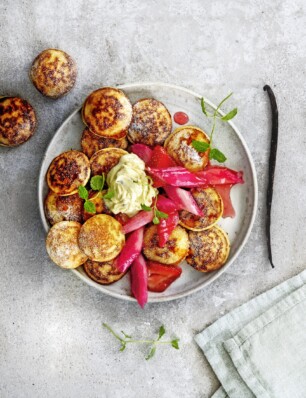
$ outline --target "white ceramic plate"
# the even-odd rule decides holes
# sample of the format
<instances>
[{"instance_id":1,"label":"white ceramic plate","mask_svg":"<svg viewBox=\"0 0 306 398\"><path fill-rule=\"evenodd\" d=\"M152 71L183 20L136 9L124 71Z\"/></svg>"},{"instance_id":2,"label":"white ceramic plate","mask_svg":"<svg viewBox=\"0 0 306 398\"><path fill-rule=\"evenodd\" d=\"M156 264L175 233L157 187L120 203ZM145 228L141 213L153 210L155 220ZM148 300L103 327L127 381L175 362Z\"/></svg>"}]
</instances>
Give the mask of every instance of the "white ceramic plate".
<instances>
[{"instance_id":1,"label":"white ceramic plate","mask_svg":"<svg viewBox=\"0 0 306 398\"><path fill-rule=\"evenodd\" d=\"M231 244L231 251L226 264L218 271L206 274L196 271L186 263L182 264L183 272L181 277L176 281L163 293L149 293L149 302L159 302L171 300L186 296L203 288L216 279L234 262L248 239L254 220L257 207L257 183L254 165L251 155L241 134L232 122L219 125L214 136L216 146L226 154L227 158L226 166L236 170L243 170L245 183L234 187L231 192L233 204L236 211L236 217L232 219L228 218L222 219L219 223L228 234ZM137 83L118 86L128 95L132 103L141 98L148 97L156 98L164 103L172 115L179 110L187 113L189 117L189 124L198 126L206 131L210 132L211 121L204 117L201 111L200 100L202 96L187 89L172 85L160 83ZM81 118L80 107L66 119L66 120L57 131L49 144L42 163L39 178L39 207L41 217L46 233L50 228L44 214L44 199L48 190L45 177L48 168L54 157L67 150L74 149L80 149L80 140L84 125ZM135 301L130 292L130 282L128 274L117 283L107 286L99 285L88 277L81 267L71 271L88 284L107 294L121 299ZM216 109L215 105L206 100L207 106ZM173 121L173 128L178 127Z\"/></svg>"}]
</instances>

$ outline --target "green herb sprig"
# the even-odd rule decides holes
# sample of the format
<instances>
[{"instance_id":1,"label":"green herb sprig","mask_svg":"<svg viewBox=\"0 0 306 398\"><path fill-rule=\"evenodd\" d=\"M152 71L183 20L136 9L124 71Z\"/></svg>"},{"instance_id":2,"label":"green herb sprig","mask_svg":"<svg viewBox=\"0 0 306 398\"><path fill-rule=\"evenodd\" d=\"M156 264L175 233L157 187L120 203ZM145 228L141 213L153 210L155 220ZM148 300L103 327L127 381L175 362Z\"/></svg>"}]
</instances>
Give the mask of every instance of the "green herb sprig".
<instances>
[{"instance_id":1,"label":"green herb sprig","mask_svg":"<svg viewBox=\"0 0 306 398\"><path fill-rule=\"evenodd\" d=\"M206 107L205 103L204 98L201 98L201 108L204 115L208 118L212 118L213 120L212 127L210 135L210 143L203 142L195 140L192 141L192 146L199 152L205 152L210 149L209 155L209 159L214 159L220 163L224 163L227 159L225 155L216 147L212 148L213 136L215 131L216 125L216 120L220 120L226 122L233 119L236 115L239 109L235 108L222 117L219 113L219 111L224 102L228 100L232 95L234 93L231 93L223 99L219 104L216 109L213 113L208 113Z\"/></svg>"},{"instance_id":2,"label":"green herb sprig","mask_svg":"<svg viewBox=\"0 0 306 398\"><path fill-rule=\"evenodd\" d=\"M153 210L154 214L154 216L152 222L156 225L160 223L160 219L166 219L168 218L168 214L161 211L157 209L156 202L156 200L154 200L154 205L151 207L144 204L141 204L141 206L142 210L146 211L150 211Z\"/></svg>"},{"instance_id":3,"label":"green herb sprig","mask_svg":"<svg viewBox=\"0 0 306 398\"><path fill-rule=\"evenodd\" d=\"M94 214L96 213L96 208L95 204L90 200L93 199L98 196L97 195L101 193L104 187L105 183L105 176L103 172L102 175L97 175L92 177L90 181L90 186L93 191L97 191L97 193L93 198L89 199L89 193L86 187L84 186L79 186L78 189L78 193L80 198L84 200L85 200L84 205L84 210L89 213ZM103 196L104 199L110 199L114 196L114 192L110 190L108 190L108 192L104 195Z\"/></svg>"},{"instance_id":4,"label":"green herb sprig","mask_svg":"<svg viewBox=\"0 0 306 398\"><path fill-rule=\"evenodd\" d=\"M159 329L158 335L156 339L146 339L136 340L134 339L123 331L121 331L122 337L118 334L107 324L103 322L103 325L116 339L120 341L121 345L119 351L122 352L126 349L127 344L133 343L140 344L146 344L150 345L150 349L147 356L144 358L147 360L151 359L155 354L158 344L167 344L171 345L174 349L179 349L179 339L177 338L172 340L166 341L161 341L162 337L165 335L166 331L163 325Z\"/></svg>"}]
</instances>

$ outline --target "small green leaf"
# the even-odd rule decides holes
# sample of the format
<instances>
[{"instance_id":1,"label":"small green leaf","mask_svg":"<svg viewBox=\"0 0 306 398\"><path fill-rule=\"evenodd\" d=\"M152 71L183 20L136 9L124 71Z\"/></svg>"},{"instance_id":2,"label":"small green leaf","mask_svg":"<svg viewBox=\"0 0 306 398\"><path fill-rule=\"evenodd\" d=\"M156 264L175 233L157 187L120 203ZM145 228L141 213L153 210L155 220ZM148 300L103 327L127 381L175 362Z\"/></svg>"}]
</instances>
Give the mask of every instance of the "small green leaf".
<instances>
[{"instance_id":1,"label":"small green leaf","mask_svg":"<svg viewBox=\"0 0 306 398\"><path fill-rule=\"evenodd\" d=\"M113 191L109 189L107 193L103 196L105 199L110 199L114 197L115 195L114 191Z\"/></svg>"},{"instance_id":2,"label":"small green leaf","mask_svg":"<svg viewBox=\"0 0 306 398\"><path fill-rule=\"evenodd\" d=\"M152 347L148 355L145 359L147 360L151 359L154 355L156 351L156 347L155 345L153 346Z\"/></svg>"},{"instance_id":3,"label":"small green leaf","mask_svg":"<svg viewBox=\"0 0 306 398\"><path fill-rule=\"evenodd\" d=\"M196 141L198 140L193 140L192 143L193 148L194 148L199 152L205 152L209 149L210 145L210 144L206 142Z\"/></svg>"},{"instance_id":4,"label":"small green leaf","mask_svg":"<svg viewBox=\"0 0 306 398\"><path fill-rule=\"evenodd\" d=\"M94 203L89 200L86 200L84 204L84 207L85 211L89 213L94 214L96 213L96 208Z\"/></svg>"},{"instance_id":5,"label":"small green leaf","mask_svg":"<svg viewBox=\"0 0 306 398\"><path fill-rule=\"evenodd\" d=\"M124 342L123 341L119 350L120 352L124 351L126 347L126 343Z\"/></svg>"},{"instance_id":6,"label":"small green leaf","mask_svg":"<svg viewBox=\"0 0 306 398\"><path fill-rule=\"evenodd\" d=\"M123 331L120 332L127 338L130 339L133 337L127 334Z\"/></svg>"},{"instance_id":7,"label":"small green leaf","mask_svg":"<svg viewBox=\"0 0 306 398\"><path fill-rule=\"evenodd\" d=\"M221 120L226 121L228 121L234 118L236 115L238 111L237 107L236 109L235 107L234 109L221 118Z\"/></svg>"},{"instance_id":8,"label":"small green leaf","mask_svg":"<svg viewBox=\"0 0 306 398\"><path fill-rule=\"evenodd\" d=\"M210 159L213 159L219 162L220 163L224 163L227 159L225 155L220 151L216 148L212 148L214 149L211 149L209 156Z\"/></svg>"},{"instance_id":9,"label":"small green leaf","mask_svg":"<svg viewBox=\"0 0 306 398\"><path fill-rule=\"evenodd\" d=\"M207 116L208 116L207 111L205 106L205 102L203 96L201 99L201 104L202 112Z\"/></svg>"},{"instance_id":10,"label":"small green leaf","mask_svg":"<svg viewBox=\"0 0 306 398\"><path fill-rule=\"evenodd\" d=\"M166 219L168 218L168 214L163 212L156 209L155 214L156 217Z\"/></svg>"},{"instance_id":11,"label":"small green leaf","mask_svg":"<svg viewBox=\"0 0 306 398\"><path fill-rule=\"evenodd\" d=\"M159 218L155 216L152 221L154 225L155 224L156 225L160 223L159 219L157 219Z\"/></svg>"},{"instance_id":12,"label":"small green leaf","mask_svg":"<svg viewBox=\"0 0 306 398\"><path fill-rule=\"evenodd\" d=\"M80 198L86 200L88 199L88 191L84 186L80 185L78 188L78 193Z\"/></svg>"},{"instance_id":13,"label":"small green leaf","mask_svg":"<svg viewBox=\"0 0 306 398\"><path fill-rule=\"evenodd\" d=\"M172 348L173 346L175 349L179 349L179 343L178 345L179 339L175 339L171 341Z\"/></svg>"},{"instance_id":14,"label":"small green leaf","mask_svg":"<svg viewBox=\"0 0 306 398\"><path fill-rule=\"evenodd\" d=\"M97 191L101 191L103 188L105 181L105 177L104 172L101 176L99 175L93 176L90 181L90 185L93 190Z\"/></svg>"},{"instance_id":15,"label":"small green leaf","mask_svg":"<svg viewBox=\"0 0 306 398\"><path fill-rule=\"evenodd\" d=\"M142 210L146 211L150 211L153 209L151 207L144 204L141 204L141 206Z\"/></svg>"},{"instance_id":16,"label":"small green leaf","mask_svg":"<svg viewBox=\"0 0 306 398\"><path fill-rule=\"evenodd\" d=\"M165 333L166 332L164 326L162 325L159 330L159 333L158 340L162 339L161 338Z\"/></svg>"}]
</instances>

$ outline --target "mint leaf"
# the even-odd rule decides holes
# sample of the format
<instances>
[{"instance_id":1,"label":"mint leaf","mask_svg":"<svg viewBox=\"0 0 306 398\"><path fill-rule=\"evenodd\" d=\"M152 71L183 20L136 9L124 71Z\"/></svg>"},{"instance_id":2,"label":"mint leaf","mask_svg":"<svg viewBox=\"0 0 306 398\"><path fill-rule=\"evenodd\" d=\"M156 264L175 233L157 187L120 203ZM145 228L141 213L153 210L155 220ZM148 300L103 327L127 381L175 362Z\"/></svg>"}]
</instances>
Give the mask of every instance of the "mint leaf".
<instances>
[{"instance_id":1,"label":"mint leaf","mask_svg":"<svg viewBox=\"0 0 306 398\"><path fill-rule=\"evenodd\" d=\"M156 347L155 345L153 346L152 347L148 355L145 359L147 360L151 359L154 355L156 351Z\"/></svg>"},{"instance_id":2,"label":"mint leaf","mask_svg":"<svg viewBox=\"0 0 306 398\"><path fill-rule=\"evenodd\" d=\"M155 224L156 225L160 223L159 219L157 219L159 218L155 216L152 221L154 225Z\"/></svg>"},{"instance_id":3,"label":"mint leaf","mask_svg":"<svg viewBox=\"0 0 306 398\"><path fill-rule=\"evenodd\" d=\"M192 143L193 148L194 148L199 152L205 152L209 149L210 145L209 143L199 141L195 140L193 140Z\"/></svg>"},{"instance_id":4,"label":"mint leaf","mask_svg":"<svg viewBox=\"0 0 306 398\"><path fill-rule=\"evenodd\" d=\"M234 118L236 115L238 111L237 107L236 109L235 107L234 109L221 118L221 120L226 121L228 121Z\"/></svg>"},{"instance_id":5,"label":"mint leaf","mask_svg":"<svg viewBox=\"0 0 306 398\"><path fill-rule=\"evenodd\" d=\"M164 326L162 325L159 330L159 335L157 340L160 340L161 338L165 333L166 332Z\"/></svg>"},{"instance_id":6,"label":"mint leaf","mask_svg":"<svg viewBox=\"0 0 306 398\"><path fill-rule=\"evenodd\" d=\"M225 155L220 151L216 148L212 148L214 149L211 149L209 156L210 159L213 159L219 162L220 163L224 163L227 159Z\"/></svg>"},{"instance_id":7,"label":"mint leaf","mask_svg":"<svg viewBox=\"0 0 306 398\"><path fill-rule=\"evenodd\" d=\"M179 343L178 345L179 339L175 339L171 341L172 348L173 346L175 349L179 349Z\"/></svg>"},{"instance_id":8,"label":"mint leaf","mask_svg":"<svg viewBox=\"0 0 306 398\"><path fill-rule=\"evenodd\" d=\"M141 206L142 210L147 211L151 211L152 209L152 208L144 204L141 204Z\"/></svg>"},{"instance_id":9,"label":"mint leaf","mask_svg":"<svg viewBox=\"0 0 306 398\"><path fill-rule=\"evenodd\" d=\"M208 117L207 111L205 105L204 99L202 96L201 100L201 104L202 112Z\"/></svg>"},{"instance_id":10,"label":"mint leaf","mask_svg":"<svg viewBox=\"0 0 306 398\"><path fill-rule=\"evenodd\" d=\"M88 199L88 191L84 186L80 185L78 188L78 193L80 198L86 200Z\"/></svg>"},{"instance_id":11,"label":"mint leaf","mask_svg":"<svg viewBox=\"0 0 306 398\"><path fill-rule=\"evenodd\" d=\"M101 176L99 175L93 176L90 181L90 185L93 190L97 191L101 191L103 188L105 181L105 177L104 172Z\"/></svg>"},{"instance_id":12,"label":"mint leaf","mask_svg":"<svg viewBox=\"0 0 306 398\"><path fill-rule=\"evenodd\" d=\"M84 204L84 207L85 211L89 213L94 214L96 213L96 208L94 203L89 200L86 200Z\"/></svg>"},{"instance_id":13,"label":"mint leaf","mask_svg":"<svg viewBox=\"0 0 306 398\"><path fill-rule=\"evenodd\" d=\"M109 189L107 193L102 197L105 199L110 199L114 197L115 195L114 191L113 191Z\"/></svg>"},{"instance_id":14,"label":"mint leaf","mask_svg":"<svg viewBox=\"0 0 306 398\"><path fill-rule=\"evenodd\" d=\"M156 209L155 212L155 217L166 219L168 218L168 214L163 212Z\"/></svg>"}]
</instances>

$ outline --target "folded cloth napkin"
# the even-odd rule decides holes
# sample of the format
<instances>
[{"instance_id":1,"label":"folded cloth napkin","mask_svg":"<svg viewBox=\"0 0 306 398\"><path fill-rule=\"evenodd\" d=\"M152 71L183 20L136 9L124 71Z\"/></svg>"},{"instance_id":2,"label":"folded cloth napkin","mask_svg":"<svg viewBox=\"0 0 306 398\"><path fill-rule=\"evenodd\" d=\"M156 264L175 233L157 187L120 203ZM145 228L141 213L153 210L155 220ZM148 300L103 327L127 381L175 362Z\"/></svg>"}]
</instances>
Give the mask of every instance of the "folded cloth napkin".
<instances>
[{"instance_id":1,"label":"folded cloth napkin","mask_svg":"<svg viewBox=\"0 0 306 398\"><path fill-rule=\"evenodd\" d=\"M213 398L306 398L306 270L300 274L253 299L224 316L195 337L196 341L200 346L222 385L213 396Z\"/></svg>"}]
</instances>

